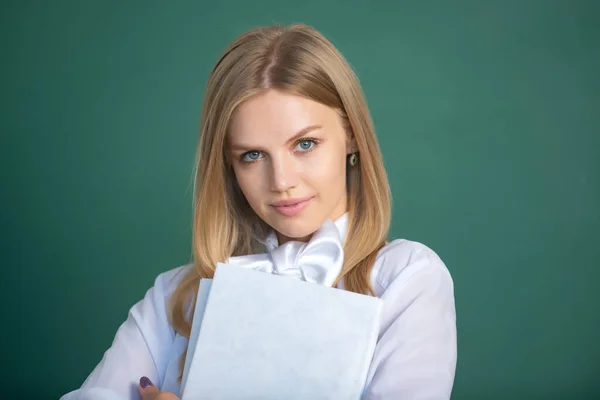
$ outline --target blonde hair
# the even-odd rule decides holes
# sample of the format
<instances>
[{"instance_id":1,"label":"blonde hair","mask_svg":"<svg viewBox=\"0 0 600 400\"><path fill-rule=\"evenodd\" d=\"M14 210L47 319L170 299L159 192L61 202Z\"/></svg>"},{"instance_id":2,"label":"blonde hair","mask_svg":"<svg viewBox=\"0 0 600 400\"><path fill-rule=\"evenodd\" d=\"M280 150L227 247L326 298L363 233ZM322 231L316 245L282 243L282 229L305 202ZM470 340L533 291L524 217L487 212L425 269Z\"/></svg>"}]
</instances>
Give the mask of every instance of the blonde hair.
<instances>
[{"instance_id":1,"label":"blonde hair","mask_svg":"<svg viewBox=\"0 0 600 400\"><path fill-rule=\"evenodd\" d=\"M336 284L343 278L345 290L374 295L370 283L370 272L378 252L385 243L391 217L390 190L370 114L357 78L344 58L326 38L314 29L305 25L296 24L289 26L275 26L256 28L238 37L225 51L212 71L207 86L203 105L194 192L193 247L194 266L181 280L170 299L169 307L171 324L180 335L189 338L191 330L190 304L194 304L200 278L213 278L217 262L225 262L229 257L254 253L261 250L261 240L269 228L251 209L237 185L226 150L228 125L237 107L246 100L268 89L274 89L311 99L337 110L359 155L357 165L347 168L348 214L348 227L344 248L344 264ZM184 352L180 365L181 372L185 359Z\"/></svg>"}]
</instances>

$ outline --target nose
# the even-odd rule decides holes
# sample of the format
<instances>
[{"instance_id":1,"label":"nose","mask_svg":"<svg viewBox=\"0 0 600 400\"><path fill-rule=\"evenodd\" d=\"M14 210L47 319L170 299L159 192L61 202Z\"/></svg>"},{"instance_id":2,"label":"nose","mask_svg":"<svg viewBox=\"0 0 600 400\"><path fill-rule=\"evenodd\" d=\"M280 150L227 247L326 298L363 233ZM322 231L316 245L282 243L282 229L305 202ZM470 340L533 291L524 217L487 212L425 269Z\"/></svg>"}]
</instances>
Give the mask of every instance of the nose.
<instances>
[{"instance_id":1,"label":"nose","mask_svg":"<svg viewBox=\"0 0 600 400\"><path fill-rule=\"evenodd\" d=\"M272 156L271 161L271 190L278 192L285 192L297 186L299 181L299 173L298 168L291 155L282 155L276 158Z\"/></svg>"}]
</instances>

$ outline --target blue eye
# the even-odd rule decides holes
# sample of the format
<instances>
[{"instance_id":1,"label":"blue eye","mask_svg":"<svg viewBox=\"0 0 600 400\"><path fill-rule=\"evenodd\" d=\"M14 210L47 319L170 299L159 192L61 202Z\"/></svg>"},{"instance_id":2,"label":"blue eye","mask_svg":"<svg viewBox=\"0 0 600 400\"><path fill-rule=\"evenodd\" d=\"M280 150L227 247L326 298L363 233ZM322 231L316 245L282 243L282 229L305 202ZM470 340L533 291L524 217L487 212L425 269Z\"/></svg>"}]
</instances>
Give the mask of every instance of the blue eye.
<instances>
[{"instance_id":1,"label":"blue eye","mask_svg":"<svg viewBox=\"0 0 600 400\"><path fill-rule=\"evenodd\" d=\"M306 139L298 142L297 147L296 145L297 150L304 152L312 150L316 144L314 140L310 139Z\"/></svg>"},{"instance_id":2,"label":"blue eye","mask_svg":"<svg viewBox=\"0 0 600 400\"><path fill-rule=\"evenodd\" d=\"M257 151L251 151L244 153L241 157L243 161L250 162L256 161L261 158L264 157L261 152Z\"/></svg>"}]
</instances>

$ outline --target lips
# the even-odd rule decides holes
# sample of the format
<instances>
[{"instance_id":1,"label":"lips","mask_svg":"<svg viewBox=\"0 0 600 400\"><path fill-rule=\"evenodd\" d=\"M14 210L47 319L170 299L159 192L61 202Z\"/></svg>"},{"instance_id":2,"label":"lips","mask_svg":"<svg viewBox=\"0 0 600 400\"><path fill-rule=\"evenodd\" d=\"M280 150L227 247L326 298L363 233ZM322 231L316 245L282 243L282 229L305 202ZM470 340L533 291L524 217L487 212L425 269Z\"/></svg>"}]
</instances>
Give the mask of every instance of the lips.
<instances>
[{"instance_id":1,"label":"lips","mask_svg":"<svg viewBox=\"0 0 600 400\"><path fill-rule=\"evenodd\" d=\"M272 204L273 208L280 214L287 217L295 216L301 213L310 203L313 197L306 197L300 198L282 200Z\"/></svg>"},{"instance_id":2,"label":"lips","mask_svg":"<svg viewBox=\"0 0 600 400\"><path fill-rule=\"evenodd\" d=\"M273 202L272 206L277 207L292 206L306 201L311 199L313 197L311 196L307 197L282 200L274 203Z\"/></svg>"}]
</instances>

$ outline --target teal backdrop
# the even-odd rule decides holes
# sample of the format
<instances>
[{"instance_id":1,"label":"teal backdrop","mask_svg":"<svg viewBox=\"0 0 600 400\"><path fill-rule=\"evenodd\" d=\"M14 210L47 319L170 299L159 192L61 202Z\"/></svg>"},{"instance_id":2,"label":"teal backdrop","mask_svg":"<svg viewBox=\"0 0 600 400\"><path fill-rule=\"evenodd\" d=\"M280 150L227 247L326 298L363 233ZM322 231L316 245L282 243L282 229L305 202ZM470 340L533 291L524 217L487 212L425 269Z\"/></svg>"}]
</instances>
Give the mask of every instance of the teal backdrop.
<instances>
[{"instance_id":1,"label":"teal backdrop","mask_svg":"<svg viewBox=\"0 0 600 400\"><path fill-rule=\"evenodd\" d=\"M442 256L454 278L458 319L458 363L453 399L600 398L600 2L578 0L417 1L74 1L4 1L0 13L1 66L0 187L2 330L3 398L50 398L78 387L102 356L129 309L153 283L155 275L190 261L192 176L203 92L209 72L226 44L247 29L264 24L302 22L321 30L344 53L360 78L373 115L393 191L394 209L391 235L423 242Z\"/></svg>"}]
</instances>

